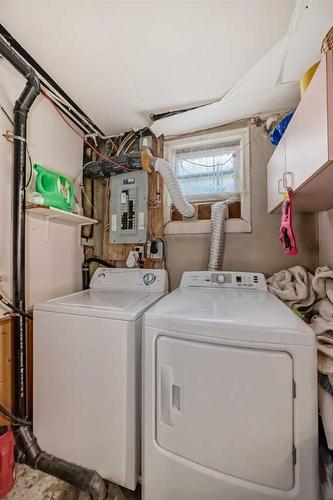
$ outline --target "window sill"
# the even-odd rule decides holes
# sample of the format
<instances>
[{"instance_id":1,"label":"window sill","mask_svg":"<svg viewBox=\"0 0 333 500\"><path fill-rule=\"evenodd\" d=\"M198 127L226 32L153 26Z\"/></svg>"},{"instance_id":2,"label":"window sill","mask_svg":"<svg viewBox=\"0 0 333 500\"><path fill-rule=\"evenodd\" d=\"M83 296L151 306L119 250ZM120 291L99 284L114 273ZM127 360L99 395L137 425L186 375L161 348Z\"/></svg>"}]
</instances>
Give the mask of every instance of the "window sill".
<instances>
[{"instance_id":1,"label":"window sill","mask_svg":"<svg viewBox=\"0 0 333 500\"><path fill-rule=\"evenodd\" d=\"M210 224L210 220L195 220L193 221L190 220L186 221L171 221L167 223L164 229L164 235L187 234L209 234L211 231ZM239 219L235 218L233 219L227 219L225 226L225 233L251 233L251 224L243 219Z\"/></svg>"}]
</instances>

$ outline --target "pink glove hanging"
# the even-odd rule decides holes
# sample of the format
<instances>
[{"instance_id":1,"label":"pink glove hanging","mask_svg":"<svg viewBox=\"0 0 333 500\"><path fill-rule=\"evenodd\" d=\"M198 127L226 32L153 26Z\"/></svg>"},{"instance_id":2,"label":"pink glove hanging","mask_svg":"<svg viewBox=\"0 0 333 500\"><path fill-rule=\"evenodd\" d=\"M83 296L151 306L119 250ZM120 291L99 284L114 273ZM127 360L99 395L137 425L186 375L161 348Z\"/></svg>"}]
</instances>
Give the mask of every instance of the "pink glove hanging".
<instances>
[{"instance_id":1,"label":"pink glove hanging","mask_svg":"<svg viewBox=\"0 0 333 500\"><path fill-rule=\"evenodd\" d=\"M282 244L283 248L284 254L288 256L292 256L297 255L298 251L295 237L293 232L292 223L292 199L293 193L291 189L288 189L284 196L282 204L281 222L280 229L280 240Z\"/></svg>"}]
</instances>

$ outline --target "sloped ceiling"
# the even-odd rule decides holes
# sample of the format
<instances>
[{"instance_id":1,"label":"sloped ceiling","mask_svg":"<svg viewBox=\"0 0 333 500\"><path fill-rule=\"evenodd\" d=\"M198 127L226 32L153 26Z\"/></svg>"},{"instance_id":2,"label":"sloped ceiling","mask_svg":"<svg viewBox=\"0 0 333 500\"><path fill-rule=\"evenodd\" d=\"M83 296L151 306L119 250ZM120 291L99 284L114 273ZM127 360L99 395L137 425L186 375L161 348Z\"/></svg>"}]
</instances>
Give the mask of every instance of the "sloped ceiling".
<instances>
[{"instance_id":1,"label":"sloped ceiling","mask_svg":"<svg viewBox=\"0 0 333 500\"><path fill-rule=\"evenodd\" d=\"M156 133L177 133L228 121L260 111L272 110L293 105L298 99L297 81L302 72L319 57L321 40L333 21L333 0L311 0L307 2L291 0L204 0L200 1L80 0L1 0L1 22L4 26L66 91L106 134L112 134L151 125L150 114L189 107L222 99L215 104L156 122L153 127ZM228 106L226 111L220 109L222 103Z\"/></svg>"},{"instance_id":2,"label":"sloped ceiling","mask_svg":"<svg viewBox=\"0 0 333 500\"><path fill-rule=\"evenodd\" d=\"M299 80L305 71L321 57L320 50L323 38L333 23L333 0L298 0L295 5L288 27L283 37L261 58L250 69L234 86L231 90L216 103L202 108L160 120L154 123L150 129L158 136L162 134L169 135L179 134L212 127L249 117L257 114L295 108L300 99Z\"/></svg>"}]
</instances>

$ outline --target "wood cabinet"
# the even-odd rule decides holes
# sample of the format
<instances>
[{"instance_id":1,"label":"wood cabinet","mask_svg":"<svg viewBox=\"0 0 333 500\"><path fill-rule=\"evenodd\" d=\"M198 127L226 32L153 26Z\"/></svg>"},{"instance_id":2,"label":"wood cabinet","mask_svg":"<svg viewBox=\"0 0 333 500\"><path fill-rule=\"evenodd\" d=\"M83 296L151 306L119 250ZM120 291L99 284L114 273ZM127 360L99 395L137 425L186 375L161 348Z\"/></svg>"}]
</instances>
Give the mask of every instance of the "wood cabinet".
<instances>
[{"instance_id":1,"label":"wood cabinet","mask_svg":"<svg viewBox=\"0 0 333 500\"><path fill-rule=\"evenodd\" d=\"M272 211L281 204L283 191L288 187L292 188L295 194L295 207L296 211L312 212L320 210L327 210L333 207L333 51L328 51L323 57L321 62L290 123L284 135L275 150L268 165L267 177L268 187L268 212Z\"/></svg>"},{"instance_id":2,"label":"wood cabinet","mask_svg":"<svg viewBox=\"0 0 333 500\"><path fill-rule=\"evenodd\" d=\"M10 317L6 318L0 318L0 403L8 409L12 410L12 321ZM0 415L0 425L8 425L10 422Z\"/></svg>"},{"instance_id":3,"label":"wood cabinet","mask_svg":"<svg viewBox=\"0 0 333 500\"><path fill-rule=\"evenodd\" d=\"M12 362L13 346L12 316L6 316L4 317L0 317L0 403L11 412L13 403L13 360ZM32 321L27 321L27 408L29 417L32 417L32 402L33 380L33 325ZM0 415L0 425L6 425L10 424L10 421Z\"/></svg>"}]
</instances>

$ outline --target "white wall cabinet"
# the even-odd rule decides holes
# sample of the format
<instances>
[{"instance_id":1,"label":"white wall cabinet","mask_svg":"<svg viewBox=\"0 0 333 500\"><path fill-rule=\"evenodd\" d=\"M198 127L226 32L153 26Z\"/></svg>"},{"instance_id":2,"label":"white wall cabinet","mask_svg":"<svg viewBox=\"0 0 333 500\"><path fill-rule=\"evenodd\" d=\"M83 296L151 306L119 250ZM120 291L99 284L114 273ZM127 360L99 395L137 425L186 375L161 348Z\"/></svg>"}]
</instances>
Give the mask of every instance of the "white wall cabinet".
<instances>
[{"instance_id":1,"label":"white wall cabinet","mask_svg":"<svg viewBox=\"0 0 333 500\"><path fill-rule=\"evenodd\" d=\"M284 135L274 152L269 162L267 175L268 189L268 211L271 212L281 204L283 193L289 186L295 193L295 207L296 211L311 212L322 210L327 210L333 207L333 52L329 51L324 55L316 73L294 114Z\"/></svg>"}]
</instances>

